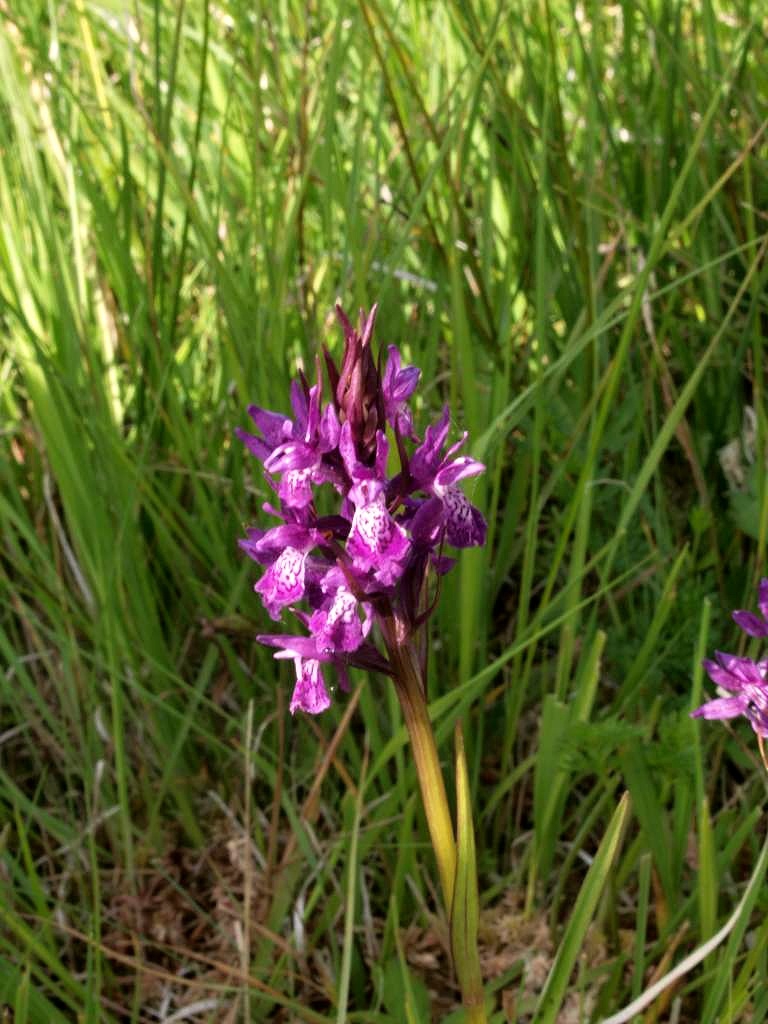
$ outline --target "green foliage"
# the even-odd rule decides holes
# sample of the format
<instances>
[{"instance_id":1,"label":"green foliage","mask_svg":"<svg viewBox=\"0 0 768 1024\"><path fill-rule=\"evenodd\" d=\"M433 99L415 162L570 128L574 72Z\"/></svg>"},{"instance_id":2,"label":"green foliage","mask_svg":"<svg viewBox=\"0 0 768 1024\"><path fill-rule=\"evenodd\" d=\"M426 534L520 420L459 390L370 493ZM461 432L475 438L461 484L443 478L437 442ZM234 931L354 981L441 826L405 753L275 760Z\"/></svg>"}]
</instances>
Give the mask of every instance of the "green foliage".
<instances>
[{"instance_id":1,"label":"green foliage","mask_svg":"<svg viewBox=\"0 0 768 1024\"><path fill-rule=\"evenodd\" d=\"M760 3L702 3L394 4L108 3L6 4L0 12L0 994L19 1020L135 1021L200 1002L202 1017L328 1021L427 1020L426 961L434 957L446 1015L453 1005L444 929L430 921L433 869L398 707L384 680L366 679L317 723L287 716L290 673L253 639L266 624L235 542L269 496L259 470L232 438L249 402L285 409L288 377L340 342L331 306L380 304L379 336L424 370L420 427L448 401L488 470L471 495L489 516L488 548L463 553L431 623L430 710L445 760L456 718L464 720L484 918L520 892L524 906L507 943L541 914L554 961L544 991L530 991L519 963L503 964L488 991L554 1020L570 989L582 993L583 1016L611 1012L640 992L646 972L711 936L730 913L758 859L764 792L748 726L692 723L686 714L706 689L699 661L716 646L737 649L730 608L750 606L766 561L765 404L768 154L761 100L768 88ZM765 893L755 889L737 933L676 990L682 1021L759 1019L766 1014ZM756 421L747 480L738 490L724 476L717 453L741 432L748 404Z\"/></svg>"}]
</instances>

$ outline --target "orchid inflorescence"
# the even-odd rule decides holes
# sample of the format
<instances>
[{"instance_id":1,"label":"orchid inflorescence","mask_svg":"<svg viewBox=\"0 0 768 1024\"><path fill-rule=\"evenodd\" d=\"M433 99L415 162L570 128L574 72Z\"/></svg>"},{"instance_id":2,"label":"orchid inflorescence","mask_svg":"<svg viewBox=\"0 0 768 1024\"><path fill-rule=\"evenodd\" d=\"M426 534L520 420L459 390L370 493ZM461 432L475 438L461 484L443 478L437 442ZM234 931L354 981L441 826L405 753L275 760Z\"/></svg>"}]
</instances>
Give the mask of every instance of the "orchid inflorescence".
<instances>
[{"instance_id":1,"label":"orchid inflorescence","mask_svg":"<svg viewBox=\"0 0 768 1024\"><path fill-rule=\"evenodd\" d=\"M326 348L324 358L331 398L324 404L319 359L316 383L310 386L303 373L291 385L292 418L251 405L248 411L261 436L237 429L237 435L262 463L279 502L262 508L283 522L268 529L250 528L242 550L267 569L254 587L271 617L277 621L288 607L308 632L302 635L264 634L257 639L279 650L274 657L294 659L297 677L289 709L316 714L331 706L323 665L333 665L343 689L348 688L348 666L393 673L389 655L394 645L410 642L432 609L426 586L430 569L439 577L455 563L442 553L445 545L462 548L484 544L487 523L458 487L460 481L483 472L484 466L473 458L457 454L467 435L444 451L450 424L450 408L418 438L408 403L418 385L420 370L402 364L397 347L390 345L383 373L370 348L377 307L362 315L356 331L338 304L336 311L344 332L344 351L340 371ZM318 511L323 486L326 494L338 495L338 510L326 515ZM383 653L371 635L374 621L380 625L387 653ZM397 456L397 471L389 475L391 436Z\"/></svg>"},{"instance_id":2,"label":"orchid inflorescence","mask_svg":"<svg viewBox=\"0 0 768 1024\"><path fill-rule=\"evenodd\" d=\"M695 717L710 719L729 719L742 715L747 718L756 734L762 755L764 748L763 742L768 736L768 658L759 660L718 651L714 660L705 659L703 665L712 681L729 695L710 700L691 713ZM733 612L733 620L749 636L763 639L768 637L768 578L762 578L758 590L758 604L760 616L750 611L738 610Z\"/></svg>"}]
</instances>

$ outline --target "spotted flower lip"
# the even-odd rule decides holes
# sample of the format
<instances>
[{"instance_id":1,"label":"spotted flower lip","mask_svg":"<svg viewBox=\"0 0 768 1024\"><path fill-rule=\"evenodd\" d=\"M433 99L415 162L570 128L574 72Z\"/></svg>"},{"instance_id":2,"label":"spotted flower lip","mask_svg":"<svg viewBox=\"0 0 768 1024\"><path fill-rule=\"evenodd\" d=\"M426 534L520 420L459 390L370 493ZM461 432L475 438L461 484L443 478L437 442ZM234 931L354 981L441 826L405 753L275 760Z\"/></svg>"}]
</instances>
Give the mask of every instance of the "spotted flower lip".
<instances>
[{"instance_id":1,"label":"spotted flower lip","mask_svg":"<svg viewBox=\"0 0 768 1024\"><path fill-rule=\"evenodd\" d=\"M310 714L317 714L331 707L331 700L323 676L320 662L313 659L307 659L295 658L296 676L296 683L290 703L290 710L293 715L297 709Z\"/></svg>"},{"instance_id":2,"label":"spotted flower lip","mask_svg":"<svg viewBox=\"0 0 768 1024\"><path fill-rule=\"evenodd\" d=\"M351 654L359 649L370 632L372 621L371 607L367 602L361 601L349 590L344 575L337 567L333 567L325 575L321 583L321 590L326 597L310 618L308 624L320 654L328 655Z\"/></svg>"},{"instance_id":3,"label":"spotted flower lip","mask_svg":"<svg viewBox=\"0 0 768 1024\"><path fill-rule=\"evenodd\" d=\"M388 512L382 495L372 501L359 505L354 513L346 551L351 555L353 568L365 576L370 573L378 584L385 586L394 585L403 574L405 561L410 549L410 543L405 531Z\"/></svg>"},{"instance_id":4,"label":"spotted flower lip","mask_svg":"<svg viewBox=\"0 0 768 1024\"><path fill-rule=\"evenodd\" d=\"M300 550L292 547L286 547L267 570L254 588L261 595L265 607L274 620L279 620L282 609L297 602L304 597L306 590L306 554Z\"/></svg>"},{"instance_id":5,"label":"spotted flower lip","mask_svg":"<svg viewBox=\"0 0 768 1024\"><path fill-rule=\"evenodd\" d=\"M273 621L290 610L306 630L306 635L264 634L256 639L276 649L275 658L294 660L297 675L290 710L316 714L330 707L332 690L324 673L331 667L344 690L350 666L392 675L391 665L374 640L374 626L378 623L386 636L406 639L420 629L435 605L425 584L429 573L440 575L450 570L455 561L444 553L444 547L466 548L485 544L487 528L484 517L459 488L461 483L484 472L484 464L458 451L467 441L466 433L446 449L451 419L448 405L420 439L416 432L410 403L422 374L416 366L403 366L398 347L389 344L384 371L371 350L376 306L368 314L361 310L358 329L337 306L345 341L340 371L327 349L324 353L331 398L323 402L321 381L311 386L303 375L290 386L291 417L252 405L248 411L258 433L237 429L237 436L260 461L280 507L264 502L264 511L282 521L269 528L251 527L239 546L265 570L254 587Z\"/></svg>"}]
</instances>

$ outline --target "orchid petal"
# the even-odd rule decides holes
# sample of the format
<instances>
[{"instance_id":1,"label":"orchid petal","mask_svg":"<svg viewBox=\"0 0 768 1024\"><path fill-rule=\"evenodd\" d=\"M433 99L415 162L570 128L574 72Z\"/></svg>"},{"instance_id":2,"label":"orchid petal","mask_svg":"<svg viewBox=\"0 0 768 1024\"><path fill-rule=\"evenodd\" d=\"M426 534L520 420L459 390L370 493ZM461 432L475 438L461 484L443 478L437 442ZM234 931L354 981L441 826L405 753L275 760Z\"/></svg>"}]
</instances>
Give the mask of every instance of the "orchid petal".
<instances>
[{"instance_id":1,"label":"orchid petal","mask_svg":"<svg viewBox=\"0 0 768 1024\"><path fill-rule=\"evenodd\" d=\"M755 637L764 637L768 636L768 622L751 612L742 610L737 610L732 613L732 617L739 627L750 636Z\"/></svg>"},{"instance_id":2,"label":"orchid petal","mask_svg":"<svg viewBox=\"0 0 768 1024\"><path fill-rule=\"evenodd\" d=\"M296 710L301 710L309 714L318 714L330 707L331 701L323 677L320 662L314 659L303 660L297 657L296 662L297 679L290 703L290 713L295 714Z\"/></svg>"},{"instance_id":3,"label":"orchid petal","mask_svg":"<svg viewBox=\"0 0 768 1024\"><path fill-rule=\"evenodd\" d=\"M305 569L306 555L301 551L287 546L254 587L257 592L261 594L264 605L273 620L279 620L282 608L295 602L303 597L305 590Z\"/></svg>"},{"instance_id":4,"label":"orchid petal","mask_svg":"<svg viewBox=\"0 0 768 1024\"><path fill-rule=\"evenodd\" d=\"M748 698L741 696L726 698L718 698L710 701L701 706L691 713L691 717L702 718L712 720L733 718L744 713L749 703Z\"/></svg>"}]
</instances>

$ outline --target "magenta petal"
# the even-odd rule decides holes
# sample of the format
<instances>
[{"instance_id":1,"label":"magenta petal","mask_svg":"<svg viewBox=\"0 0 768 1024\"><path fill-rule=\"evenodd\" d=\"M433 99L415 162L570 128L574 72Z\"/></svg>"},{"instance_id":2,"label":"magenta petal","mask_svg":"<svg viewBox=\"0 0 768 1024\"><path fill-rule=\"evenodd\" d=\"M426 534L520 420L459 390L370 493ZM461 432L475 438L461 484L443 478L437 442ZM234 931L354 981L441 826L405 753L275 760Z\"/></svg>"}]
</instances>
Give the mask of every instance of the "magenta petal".
<instances>
[{"instance_id":1,"label":"magenta petal","mask_svg":"<svg viewBox=\"0 0 768 1024\"><path fill-rule=\"evenodd\" d=\"M406 407L397 411L394 421L394 427L399 433L401 437L407 437L413 440L417 439L414 431L412 415L410 410Z\"/></svg>"},{"instance_id":2,"label":"magenta petal","mask_svg":"<svg viewBox=\"0 0 768 1024\"><path fill-rule=\"evenodd\" d=\"M339 449L345 468L350 479L354 479L357 473L358 463L357 455L352 434L352 430L349 421L345 421L341 426L339 440Z\"/></svg>"},{"instance_id":3,"label":"magenta petal","mask_svg":"<svg viewBox=\"0 0 768 1024\"><path fill-rule=\"evenodd\" d=\"M464 431L462 435L454 444L449 447L442 460L442 465L446 465L451 460L453 460L454 455L464 446L469 436L467 431Z\"/></svg>"},{"instance_id":4,"label":"magenta petal","mask_svg":"<svg viewBox=\"0 0 768 1024\"><path fill-rule=\"evenodd\" d=\"M485 465L478 461L467 456L463 456L456 459L439 470L435 478L435 491L439 494L442 489L453 485L462 479L480 474L485 471Z\"/></svg>"},{"instance_id":5,"label":"magenta petal","mask_svg":"<svg viewBox=\"0 0 768 1024\"><path fill-rule=\"evenodd\" d=\"M738 685L748 683L760 686L764 685L764 676L758 664L749 658L735 655L716 650L715 655L718 666L725 670ZM719 680L712 677L716 683Z\"/></svg>"},{"instance_id":6,"label":"magenta petal","mask_svg":"<svg viewBox=\"0 0 768 1024\"><path fill-rule=\"evenodd\" d=\"M330 707L331 701L325 685L319 661L312 659L303 661L297 657L296 662L297 678L290 704L290 713L295 714L296 710L301 710L309 714L318 714Z\"/></svg>"},{"instance_id":7,"label":"magenta petal","mask_svg":"<svg viewBox=\"0 0 768 1024\"><path fill-rule=\"evenodd\" d=\"M394 393L393 397L399 402L406 401L413 393L418 385L421 375L421 370L413 365L402 369L397 376Z\"/></svg>"},{"instance_id":8,"label":"magenta petal","mask_svg":"<svg viewBox=\"0 0 768 1024\"><path fill-rule=\"evenodd\" d=\"M248 539L238 539L238 545L249 557L263 565L270 564L275 558L268 552L263 551L259 546L259 542L263 539L266 531L253 528L247 528Z\"/></svg>"},{"instance_id":9,"label":"magenta petal","mask_svg":"<svg viewBox=\"0 0 768 1024\"><path fill-rule=\"evenodd\" d=\"M282 608L302 598L305 591L305 569L306 555L295 548L287 547L269 568L254 588L261 596L265 607L272 618L278 620Z\"/></svg>"},{"instance_id":10,"label":"magenta petal","mask_svg":"<svg viewBox=\"0 0 768 1024\"><path fill-rule=\"evenodd\" d=\"M308 444L314 441L318 434L321 416L320 409L320 388L316 385L310 388L308 410L306 427L304 433L304 439Z\"/></svg>"},{"instance_id":11,"label":"magenta petal","mask_svg":"<svg viewBox=\"0 0 768 1024\"><path fill-rule=\"evenodd\" d=\"M357 508L353 519L348 546L348 550L353 549L362 556L374 556L385 551L390 544L397 527L387 510L383 502L375 501Z\"/></svg>"},{"instance_id":12,"label":"magenta petal","mask_svg":"<svg viewBox=\"0 0 768 1024\"><path fill-rule=\"evenodd\" d=\"M749 703L747 696L735 696L737 697L721 698L715 699L704 704L691 713L691 717L703 718L711 720L720 719L730 719L744 713Z\"/></svg>"},{"instance_id":13,"label":"magenta petal","mask_svg":"<svg viewBox=\"0 0 768 1024\"><path fill-rule=\"evenodd\" d=\"M313 637L282 634L262 634L256 636L256 640L264 645L278 648L278 652L273 656L277 659L282 659L290 657L318 658L317 646Z\"/></svg>"},{"instance_id":14,"label":"magenta petal","mask_svg":"<svg viewBox=\"0 0 768 1024\"><path fill-rule=\"evenodd\" d=\"M285 523L265 531L257 538L251 535L256 531L248 531L254 550L260 554L272 553L273 558L286 548L295 548L303 551L307 551L316 545L321 539L318 531L298 523Z\"/></svg>"},{"instance_id":15,"label":"magenta petal","mask_svg":"<svg viewBox=\"0 0 768 1024\"><path fill-rule=\"evenodd\" d=\"M443 526L445 508L442 500L436 497L432 497L427 499L420 504L411 521L410 526L411 535L416 542L423 544L435 544L439 542Z\"/></svg>"},{"instance_id":16,"label":"magenta petal","mask_svg":"<svg viewBox=\"0 0 768 1024\"><path fill-rule=\"evenodd\" d=\"M261 432L267 444L272 448L286 440L291 434L292 424L289 418L281 414L262 409L255 405L249 405L248 414Z\"/></svg>"},{"instance_id":17,"label":"magenta petal","mask_svg":"<svg viewBox=\"0 0 768 1024\"><path fill-rule=\"evenodd\" d=\"M732 613L732 617L739 627L750 636L757 637L764 637L768 636L768 622L751 612L738 610Z\"/></svg>"},{"instance_id":18,"label":"magenta petal","mask_svg":"<svg viewBox=\"0 0 768 1024\"><path fill-rule=\"evenodd\" d=\"M319 455L313 446L301 441L289 441L275 448L265 462L265 467L269 473L285 472L289 470L306 469L312 467L319 459Z\"/></svg>"},{"instance_id":19,"label":"magenta petal","mask_svg":"<svg viewBox=\"0 0 768 1024\"><path fill-rule=\"evenodd\" d=\"M731 673L715 662L709 659L703 659L702 665L712 681L717 685L729 690L737 692L742 688L744 682L737 678Z\"/></svg>"},{"instance_id":20,"label":"magenta petal","mask_svg":"<svg viewBox=\"0 0 768 1024\"><path fill-rule=\"evenodd\" d=\"M412 457L410 465L411 473L418 484L422 485L431 484L432 480L440 465L442 449L449 431L450 419L450 410L446 404L440 420L426 429L423 443L417 448Z\"/></svg>"},{"instance_id":21,"label":"magenta petal","mask_svg":"<svg viewBox=\"0 0 768 1024\"><path fill-rule=\"evenodd\" d=\"M238 438L249 450L254 455L263 462L268 458L272 451L272 446L268 444L263 440L247 432L241 428L237 427L234 432Z\"/></svg>"},{"instance_id":22,"label":"magenta petal","mask_svg":"<svg viewBox=\"0 0 768 1024\"><path fill-rule=\"evenodd\" d=\"M291 382L290 389L290 402L296 418L296 424L293 434L297 437L301 437L305 432L309 413L307 396L303 385L300 380L296 379Z\"/></svg>"},{"instance_id":23,"label":"magenta petal","mask_svg":"<svg viewBox=\"0 0 768 1024\"><path fill-rule=\"evenodd\" d=\"M388 346L388 359L382 381L382 391L384 399L385 413L387 420L392 427L398 429L402 436L413 436L412 422L410 412L405 405L417 386L421 373L417 367L401 367L401 358L396 346Z\"/></svg>"},{"instance_id":24,"label":"magenta petal","mask_svg":"<svg viewBox=\"0 0 768 1024\"><path fill-rule=\"evenodd\" d=\"M340 433L340 424L335 410L332 404L326 406L322 415L319 428L320 451L324 453L330 451L338 446Z\"/></svg>"}]
</instances>

